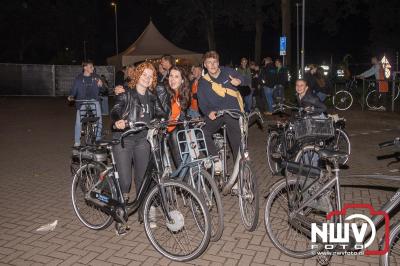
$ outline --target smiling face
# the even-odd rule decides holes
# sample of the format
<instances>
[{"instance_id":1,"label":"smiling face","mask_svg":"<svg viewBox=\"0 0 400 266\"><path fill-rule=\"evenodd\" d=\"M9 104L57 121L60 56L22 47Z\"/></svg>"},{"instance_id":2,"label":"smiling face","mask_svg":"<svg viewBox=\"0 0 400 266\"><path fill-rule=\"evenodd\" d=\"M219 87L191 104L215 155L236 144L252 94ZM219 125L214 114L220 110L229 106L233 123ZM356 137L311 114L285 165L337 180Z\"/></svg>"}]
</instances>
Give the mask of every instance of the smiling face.
<instances>
[{"instance_id":1,"label":"smiling face","mask_svg":"<svg viewBox=\"0 0 400 266\"><path fill-rule=\"evenodd\" d=\"M144 88L149 88L151 86L153 79L153 74L154 74L152 69L146 68L145 68L143 72L139 78L137 84L138 85Z\"/></svg>"},{"instance_id":2,"label":"smiling face","mask_svg":"<svg viewBox=\"0 0 400 266\"><path fill-rule=\"evenodd\" d=\"M242 58L241 61L241 66L242 68L246 68L247 64L247 59L246 58Z\"/></svg>"},{"instance_id":3,"label":"smiling face","mask_svg":"<svg viewBox=\"0 0 400 266\"><path fill-rule=\"evenodd\" d=\"M305 94L308 88L308 87L305 81L303 80L297 80L296 83L296 92L301 96Z\"/></svg>"},{"instance_id":4,"label":"smiling face","mask_svg":"<svg viewBox=\"0 0 400 266\"><path fill-rule=\"evenodd\" d=\"M212 75L214 75L218 74L219 70L219 60L215 58L208 58L204 61L204 65L208 72L209 73Z\"/></svg>"},{"instance_id":5,"label":"smiling face","mask_svg":"<svg viewBox=\"0 0 400 266\"><path fill-rule=\"evenodd\" d=\"M173 68L170 72L168 81L171 88L175 91L177 91L183 82L183 79L181 74L178 70L174 69Z\"/></svg>"}]
</instances>

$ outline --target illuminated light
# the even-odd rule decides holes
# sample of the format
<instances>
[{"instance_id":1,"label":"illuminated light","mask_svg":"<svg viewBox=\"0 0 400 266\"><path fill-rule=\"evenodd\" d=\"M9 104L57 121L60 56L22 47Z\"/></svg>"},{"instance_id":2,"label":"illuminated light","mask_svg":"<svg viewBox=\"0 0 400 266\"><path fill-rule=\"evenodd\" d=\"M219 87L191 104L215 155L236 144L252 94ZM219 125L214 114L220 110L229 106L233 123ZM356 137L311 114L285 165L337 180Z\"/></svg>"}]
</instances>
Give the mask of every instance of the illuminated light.
<instances>
[{"instance_id":1,"label":"illuminated light","mask_svg":"<svg viewBox=\"0 0 400 266\"><path fill-rule=\"evenodd\" d=\"M390 77L391 73L390 71L391 67L391 66L387 58L385 57L387 56L383 56L383 59L382 57L381 62L385 72L385 77L388 78Z\"/></svg>"},{"instance_id":2,"label":"illuminated light","mask_svg":"<svg viewBox=\"0 0 400 266\"><path fill-rule=\"evenodd\" d=\"M344 77L344 70L342 69L338 69L337 72L337 77Z\"/></svg>"}]
</instances>

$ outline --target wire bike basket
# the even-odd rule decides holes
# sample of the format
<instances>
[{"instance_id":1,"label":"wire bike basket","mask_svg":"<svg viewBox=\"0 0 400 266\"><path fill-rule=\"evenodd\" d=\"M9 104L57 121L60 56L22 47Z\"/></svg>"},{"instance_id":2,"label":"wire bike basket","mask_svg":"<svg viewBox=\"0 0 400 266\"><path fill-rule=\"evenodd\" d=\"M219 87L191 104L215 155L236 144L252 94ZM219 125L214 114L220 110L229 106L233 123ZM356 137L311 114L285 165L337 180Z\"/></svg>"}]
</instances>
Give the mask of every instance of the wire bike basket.
<instances>
[{"instance_id":1,"label":"wire bike basket","mask_svg":"<svg viewBox=\"0 0 400 266\"><path fill-rule=\"evenodd\" d=\"M333 137L335 132L334 126L332 118L325 118L305 117L294 122L295 140L299 140L307 138L318 138L325 139Z\"/></svg>"}]
</instances>

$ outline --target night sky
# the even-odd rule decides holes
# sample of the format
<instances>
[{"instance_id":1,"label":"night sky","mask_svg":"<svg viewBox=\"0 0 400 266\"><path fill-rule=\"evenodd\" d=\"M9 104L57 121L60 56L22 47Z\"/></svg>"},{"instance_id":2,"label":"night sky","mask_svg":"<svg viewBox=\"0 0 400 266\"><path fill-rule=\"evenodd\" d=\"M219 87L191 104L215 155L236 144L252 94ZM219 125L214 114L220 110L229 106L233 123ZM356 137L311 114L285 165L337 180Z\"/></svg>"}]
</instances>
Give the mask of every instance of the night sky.
<instances>
[{"instance_id":1,"label":"night sky","mask_svg":"<svg viewBox=\"0 0 400 266\"><path fill-rule=\"evenodd\" d=\"M29 0L17 0L4 2L0 11L0 62L43 63L52 63L63 64L80 63L83 57L83 42L86 41L88 57L94 59L96 64L104 64L107 57L113 55L115 50L114 11L110 0L43 0L39 1ZM400 50L400 23L398 19L400 1L392 0L385 1L371 0L333 0L329 1L307 0L306 13L306 63L329 63L332 56L334 63L339 63L346 54L351 54L351 64L368 64L371 55L381 56L385 53L393 63L396 51ZM209 49L203 21L197 20L187 24L183 33L178 26L186 21L184 16L188 4L181 4L185 1L158 0L118 0L119 51L123 51L139 36L151 18L161 33L179 47L199 52L203 52ZM218 5L223 7L218 13L214 26L217 51L221 54L223 63L237 63L242 56L254 58L254 27L248 22L251 18L234 14L232 7L236 1L214 0ZM263 10L265 16L262 48L262 56L271 56L275 59L279 54L279 38L281 31L280 0L265 0ZM296 64L296 1L292 0L292 64Z\"/></svg>"}]
</instances>

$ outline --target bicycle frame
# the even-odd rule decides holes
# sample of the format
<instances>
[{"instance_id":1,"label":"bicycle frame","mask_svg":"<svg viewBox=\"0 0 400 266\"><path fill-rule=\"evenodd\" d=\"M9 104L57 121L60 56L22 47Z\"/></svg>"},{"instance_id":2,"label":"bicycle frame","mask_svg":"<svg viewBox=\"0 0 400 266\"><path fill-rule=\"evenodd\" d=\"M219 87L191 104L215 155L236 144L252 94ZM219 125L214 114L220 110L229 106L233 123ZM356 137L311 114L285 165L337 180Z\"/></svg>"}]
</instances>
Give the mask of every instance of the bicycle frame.
<instances>
[{"instance_id":1,"label":"bicycle frame","mask_svg":"<svg viewBox=\"0 0 400 266\"><path fill-rule=\"evenodd\" d=\"M331 171L335 173L334 177L325 184L320 188L310 197L298 207L292 211L291 215L292 217L298 214L305 208L311 204L313 200L317 199L320 196L331 189L335 189L336 195L336 210L342 210L341 191L340 184L339 167L335 166ZM400 204L400 187L396 192L394 196L381 206L379 210L389 214ZM375 227L379 226L383 219L383 215L375 216L371 219ZM362 176L373 179L380 179L393 180L395 177L387 176L382 176L372 175L368 176ZM368 227L366 233L364 234L364 238L362 242L364 242L371 233L371 229L372 228ZM341 213L339 216L339 223L343 223L343 217ZM316 180L303 190L307 190L317 181L318 180ZM350 177L362 177L359 175L355 175L353 176L347 176ZM396 180L399 181L398 177Z\"/></svg>"}]
</instances>

